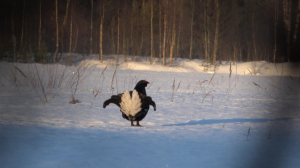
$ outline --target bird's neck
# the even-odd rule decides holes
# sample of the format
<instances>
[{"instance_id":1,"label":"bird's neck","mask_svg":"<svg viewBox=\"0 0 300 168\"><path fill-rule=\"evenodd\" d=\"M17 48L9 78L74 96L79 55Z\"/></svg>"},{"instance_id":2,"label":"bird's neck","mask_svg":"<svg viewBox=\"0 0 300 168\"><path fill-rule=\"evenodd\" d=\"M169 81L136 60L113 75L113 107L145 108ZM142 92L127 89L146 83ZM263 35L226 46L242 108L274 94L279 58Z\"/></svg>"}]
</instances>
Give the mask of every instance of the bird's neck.
<instances>
[{"instance_id":1,"label":"bird's neck","mask_svg":"<svg viewBox=\"0 0 300 168\"><path fill-rule=\"evenodd\" d=\"M146 91L145 87L142 87L136 86L134 89L139 93L145 94L146 96Z\"/></svg>"}]
</instances>

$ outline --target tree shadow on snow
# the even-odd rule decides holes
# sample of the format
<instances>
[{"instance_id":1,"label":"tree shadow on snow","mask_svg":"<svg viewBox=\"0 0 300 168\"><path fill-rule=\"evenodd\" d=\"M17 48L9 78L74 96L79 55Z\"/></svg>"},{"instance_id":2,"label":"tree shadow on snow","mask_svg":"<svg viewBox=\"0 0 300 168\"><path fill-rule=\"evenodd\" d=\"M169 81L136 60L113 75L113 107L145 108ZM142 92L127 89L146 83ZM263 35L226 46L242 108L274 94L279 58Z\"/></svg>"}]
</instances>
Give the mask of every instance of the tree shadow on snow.
<instances>
[{"instance_id":1,"label":"tree shadow on snow","mask_svg":"<svg viewBox=\"0 0 300 168\"><path fill-rule=\"evenodd\" d=\"M242 119L236 118L238 119L214 119L204 120L194 121L190 121L186 123L170 124L166 124L162 126L179 126L196 125L214 124L224 123L222 122L229 123L237 123L254 122L267 122L282 121L286 121L291 119L292 118L287 118L269 119L256 119L258 118L252 119Z\"/></svg>"}]
</instances>

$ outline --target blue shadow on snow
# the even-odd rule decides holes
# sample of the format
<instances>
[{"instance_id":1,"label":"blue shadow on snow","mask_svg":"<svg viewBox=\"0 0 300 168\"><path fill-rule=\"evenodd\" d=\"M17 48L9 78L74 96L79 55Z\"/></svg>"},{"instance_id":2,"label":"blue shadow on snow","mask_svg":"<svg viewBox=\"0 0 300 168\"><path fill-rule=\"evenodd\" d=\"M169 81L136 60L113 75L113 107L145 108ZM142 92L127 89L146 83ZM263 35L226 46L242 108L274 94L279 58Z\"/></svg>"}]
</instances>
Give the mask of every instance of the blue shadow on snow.
<instances>
[{"instance_id":1,"label":"blue shadow on snow","mask_svg":"<svg viewBox=\"0 0 300 168\"><path fill-rule=\"evenodd\" d=\"M203 119L205 120L194 121L190 121L186 123L170 124L166 124L162 126L178 126L195 125L199 125L212 124L216 124L223 123L223 119L211 119L207 120ZM242 119L236 118L238 119L224 119L224 122L227 123L236 123L253 122L269 122L290 120L292 118L287 118L269 119Z\"/></svg>"}]
</instances>

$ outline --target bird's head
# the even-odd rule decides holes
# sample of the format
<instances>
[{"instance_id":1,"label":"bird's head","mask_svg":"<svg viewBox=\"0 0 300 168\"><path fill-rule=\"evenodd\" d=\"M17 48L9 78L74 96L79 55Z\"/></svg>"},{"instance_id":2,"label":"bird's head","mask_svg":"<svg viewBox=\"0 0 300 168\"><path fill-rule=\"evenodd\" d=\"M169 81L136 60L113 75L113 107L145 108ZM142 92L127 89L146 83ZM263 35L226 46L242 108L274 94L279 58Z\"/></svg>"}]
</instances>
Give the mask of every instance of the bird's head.
<instances>
[{"instance_id":1,"label":"bird's head","mask_svg":"<svg viewBox=\"0 0 300 168\"><path fill-rule=\"evenodd\" d=\"M146 95L146 93L145 86L146 88L148 83L149 85L149 82L145 80L140 80L136 85L134 89L137 91L139 92L137 93L141 93Z\"/></svg>"},{"instance_id":2,"label":"bird's head","mask_svg":"<svg viewBox=\"0 0 300 168\"><path fill-rule=\"evenodd\" d=\"M141 80L136 84L136 88L138 86L143 87L147 87L147 84L149 84L149 82L145 80Z\"/></svg>"}]
</instances>

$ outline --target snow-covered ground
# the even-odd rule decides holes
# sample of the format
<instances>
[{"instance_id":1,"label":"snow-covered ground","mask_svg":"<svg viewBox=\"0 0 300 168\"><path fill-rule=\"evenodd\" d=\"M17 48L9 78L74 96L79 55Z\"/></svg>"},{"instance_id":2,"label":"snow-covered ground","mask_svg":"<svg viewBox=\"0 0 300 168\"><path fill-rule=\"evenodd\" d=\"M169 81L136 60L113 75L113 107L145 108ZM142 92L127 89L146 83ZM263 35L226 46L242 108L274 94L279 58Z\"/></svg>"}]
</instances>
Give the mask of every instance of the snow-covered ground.
<instances>
[{"instance_id":1,"label":"snow-covered ground","mask_svg":"<svg viewBox=\"0 0 300 168\"><path fill-rule=\"evenodd\" d=\"M165 67L156 62L152 66L142 57L140 62L122 61L116 70L115 66L115 58L107 59L101 64L96 60L78 62L76 66L29 64L13 64L4 62L0 63L0 168L17 167L35 168L46 167L130 167L230 167L285 167L297 168L300 164L300 64L293 63L275 64L261 61L244 63L239 62L234 65L229 62L219 62L215 74L211 66L204 72L205 63L201 60L191 60L179 59L173 63L174 67ZM137 82L143 78L150 82L147 88L147 93L156 103L157 111L153 111L152 106L145 119L141 123L142 127L131 127L129 121L123 119L117 106L112 104L103 109L103 102L113 94L120 93L127 89L132 90ZM81 102L74 104L68 103L72 100L72 96Z\"/></svg>"}]
</instances>

